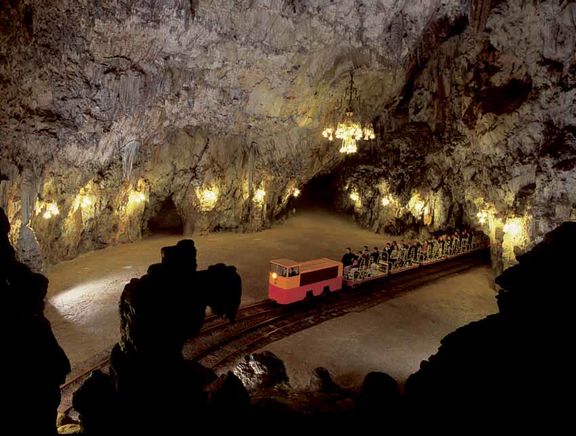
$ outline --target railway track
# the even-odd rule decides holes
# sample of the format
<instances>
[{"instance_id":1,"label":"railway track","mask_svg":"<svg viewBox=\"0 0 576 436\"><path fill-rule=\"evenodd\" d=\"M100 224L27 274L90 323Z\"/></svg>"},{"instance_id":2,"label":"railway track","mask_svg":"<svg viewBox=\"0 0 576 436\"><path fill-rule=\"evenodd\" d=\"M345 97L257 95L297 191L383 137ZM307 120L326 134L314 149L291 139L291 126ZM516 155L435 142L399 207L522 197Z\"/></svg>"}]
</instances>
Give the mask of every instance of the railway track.
<instances>
[{"instance_id":1,"label":"railway track","mask_svg":"<svg viewBox=\"0 0 576 436\"><path fill-rule=\"evenodd\" d=\"M253 317L252 322L214 331L209 335L201 334L187 342L183 350L185 358L198 361L204 366L217 370L223 370L244 355L285 337L323 322L353 312L362 311L433 281L447 277L486 263L487 259L484 253L475 253L469 255L403 272L402 274L388 276L374 282L368 283L360 288L335 293L293 306L283 307L267 312L270 316L262 320Z\"/></svg>"},{"instance_id":2,"label":"railway track","mask_svg":"<svg viewBox=\"0 0 576 436\"><path fill-rule=\"evenodd\" d=\"M224 369L246 354L263 347L270 343L331 319L353 312L362 311L430 282L456 274L489 262L485 251L470 254L384 277L354 289L332 293L326 296L286 306L273 305L266 300L239 308L235 323L230 323L215 316L208 316L198 336L186 342L182 353L186 359L199 361L203 365L217 371ZM106 356L63 385L61 390L62 396L59 411L66 412L72 407L72 394L89 376L91 372L98 369L108 373L109 366L108 351Z\"/></svg>"}]
</instances>

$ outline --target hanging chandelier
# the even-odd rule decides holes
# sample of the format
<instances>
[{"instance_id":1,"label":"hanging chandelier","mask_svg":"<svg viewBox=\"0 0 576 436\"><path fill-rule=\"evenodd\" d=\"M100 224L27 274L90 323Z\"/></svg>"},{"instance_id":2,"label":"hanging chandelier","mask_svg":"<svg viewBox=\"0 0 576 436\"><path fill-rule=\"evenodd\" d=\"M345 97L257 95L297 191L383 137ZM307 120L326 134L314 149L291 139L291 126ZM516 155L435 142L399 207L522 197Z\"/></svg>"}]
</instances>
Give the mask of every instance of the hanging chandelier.
<instances>
[{"instance_id":1,"label":"hanging chandelier","mask_svg":"<svg viewBox=\"0 0 576 436\"><path fill-rule=\"evenodd\" d=\"M342 140L340 152L348 154L357 152L357 141L364 140L366 141L375 139L375 133L372 123L366 123L363 127L361 121L355 118L353 107L353 95L357 92L354 86L353 71L350 71L350 83L345 96L348 101L347 107L344 115L338 123L336 128L328 127L323 130L322 135L330 141L334 141L334 138Z\"/></svg>"}]
</instances>

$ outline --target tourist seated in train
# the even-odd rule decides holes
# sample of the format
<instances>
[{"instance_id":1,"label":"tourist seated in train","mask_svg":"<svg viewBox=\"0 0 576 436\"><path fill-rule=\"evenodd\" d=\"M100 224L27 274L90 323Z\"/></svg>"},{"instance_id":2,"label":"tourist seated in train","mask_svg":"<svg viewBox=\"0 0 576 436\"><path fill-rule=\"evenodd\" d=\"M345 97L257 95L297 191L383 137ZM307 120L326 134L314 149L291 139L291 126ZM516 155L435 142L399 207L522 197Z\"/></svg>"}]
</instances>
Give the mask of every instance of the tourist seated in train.
<instances>
[{"instance_id":1,"label":"tourist seated in train","mask_svg":"<svg viewBox=\"0 0 576 436\"><path fill-rule=\"evenodd\" d=\"M367 246L364 246L362 252L362 256L366 264L370 262L370 252Z\"/></svg>"},{"instance_id":2,"label":"tourist seated in train","mask_svg":"<svg viewBox=\"0 0 576 436\"><path fill-rule=\"evenodd\" d=\"M351 266L356 256L352 251L351 248L347 247L346 252L342 257L341 261L342 261L344 267L346 267Z\"/></svg>"},{"instance_id":3,"label":"tourist seated in train","mask_svg":"<svg viewBox=\"0 0 576 436\"><path fill-rule=\"evenodd\" d=\"M288 277L298 276L299 274L299 267L292 267L288 269Z\"/></svg>"},{"instance_id":4,"label":"tourist seated in train","mask_svg":"<svg viewBox=\"0 0 576 436\"><path fill-rule=\"evenodd\" d=\"M374 247L372 253L371 251L370 257L371 263L377 263L380 257L380 252L378 248L379 247Z\"/></svg>"},{"instance_id":5,"label":"tourist seated in train","mask_svg":"<svg viewBox=\"0 0 576 436\"><path fill-rule=\"evenodd\" d=\"M392 245L392 246L389 257L389 261L390 269L391 269L395 268L398 262L399 249L398 245L395 240Z\"/></svg>"}]
</instances>

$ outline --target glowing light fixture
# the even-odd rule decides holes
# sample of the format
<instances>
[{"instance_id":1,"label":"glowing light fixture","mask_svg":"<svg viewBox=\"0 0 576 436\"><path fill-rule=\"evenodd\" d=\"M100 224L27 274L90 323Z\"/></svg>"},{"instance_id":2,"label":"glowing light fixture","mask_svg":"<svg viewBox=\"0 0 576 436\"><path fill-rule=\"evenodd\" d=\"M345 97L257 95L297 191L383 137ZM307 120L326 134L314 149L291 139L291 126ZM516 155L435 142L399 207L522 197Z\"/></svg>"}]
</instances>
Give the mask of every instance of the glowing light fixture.
<instances>
[{"instance_id":1,"label":"glowing light fixture","mask_svg":"<svg viewBox=\"0 0 576 436\"><path fill-rule=\"evenodd\" d=\"M198 198L200 202L200 209L203 211L208 211L212 210L215 206L217 202L219 195L219 189L216 187L211 187L213 188L196 189L196 193Z\"/></svg>"},{"instance_id":2,"label":"glowing light fixture","mask_svg":"<svg viewBox=\"0 0 576 436\"><path fill-rule=\"evenodd\" d=\"M522 232L522 227L520 221L522 221L518 218L512 218L507 220L503 228L504 232L512 237L516 237L520 235Z\"/></svg>"},{"instance_id":3,"label":"glowing light fixture","mask_svg":"<svg viewBox=\"0 0 576 436\"><path fill-rule=\"evenodd\" d=\"M139 191L131 190L128 195L128 199L127 208L128 212L132 213L133 212L142 204L146 201L146 197L145 193Z\"/></svg>"},{"instance_id":4,"label":"glowing light fixture","mask_svg":"<svg viewBox=\"0 0 576 436\"><path fill-rule=\"evenodd\" d=\"M261 205L264 203L266 192L264 189L258 189L254 194L253 201Z\"/></svg>"},{"instance_id":5,"label":"glowing light fixture","mask_svg":"<svg viewBox=\"0 0 576 436\"><path fill-rule=\"evenodd\" d=\"M50 202L45 204L45 211L42 215L44 219L49 219L53 217L54 216L59 215L59 209L56 203L57 202Z\"/></svg>"},{"instance_id":6,"label":"glowing light fixture","mask_svg":"<svg viewBox=\"0 0 576 436\"><path fill-rule=\"evenodd\" d=\"M480 210L476 215L480 224L483 225L487 222L488 218L488 211L484 210Z\"/></svg>"},{"instance_id":7,"label":"glowing light fixture","mask_svg":"<svg viewBox=\"0 0 576 436\"><path fill-rule=\"evenodd\" d=\"M278 278L278 274L275 272L273 272L272 275L272 279L275 280Z\"/></svg>"},{"instance_id":8,"label":"glowing light fixture","mask_svg":"<svg viewBox=\"0 0 576 436\"><path fill-rule=\"evenodd\" d=\"M93 200L88 196L83 196L80 204L82 208L85 208L89 207L93 204Z\"/></svg>"},{"instance_id":9,"label":"glowing light fixture","mask_svg":"<svg viewBox=\"0 0 576 436\"><path fill-rule=\"evenodd\" d=\"M350 193L349 197L352 201L357 202L360 200L359 194L357 192L354 192Z\"/></svg>"},{"instance_id":10,"label":"glowing light fixture","mask_svg":"<svg viewBox=\"0 0 576 436\"><path fill-rule=\"evenodd\" d=\"M357 94L357 90L354 86L353 71L350 71L350 84L345 96L348 98L348 105L346 109L345 114L335 128L331 126L325 128L322 132L322 136L330 141L334 141L334 137L342 140L340 152L348 154L357 152L357 141L362 140L366 141L375 139L375 133L372 123L366 123L362 128L362 123L354 117L353 102L353 95Z\"/></svg>"},{"instance_id":11,"label":"glowing light fixture","mask_svg":"<svg viewBox=\"0 0 576 436\"><path fill-rule=\"evenodd\" d=\"M390 198L388 197L383 197L381 201L382 206L388 206L391 202Z\"/></svg>"},{"instance_id":12,"label":"glowing light fixture","mask_svg":"<svg viewBox=\"0 0 576 436\"><path fill-rule=\"evenodd\" d=\"M143 192L135 191L131 191L129 195L129 202L138 204L143 202L146 200L146 196Z\"/></svg>"},{"instance_id":13,"label":"glowing light fixture","mask_svg":"<svg viewBox=\"0 0 576 436\"><path fill-rule=\"evenodd\" d=\"M294 193L293 191L293 196L297 198L297 196L298 198L301 192L298 188L295 188Z\"/></svg>"}]
</instances>

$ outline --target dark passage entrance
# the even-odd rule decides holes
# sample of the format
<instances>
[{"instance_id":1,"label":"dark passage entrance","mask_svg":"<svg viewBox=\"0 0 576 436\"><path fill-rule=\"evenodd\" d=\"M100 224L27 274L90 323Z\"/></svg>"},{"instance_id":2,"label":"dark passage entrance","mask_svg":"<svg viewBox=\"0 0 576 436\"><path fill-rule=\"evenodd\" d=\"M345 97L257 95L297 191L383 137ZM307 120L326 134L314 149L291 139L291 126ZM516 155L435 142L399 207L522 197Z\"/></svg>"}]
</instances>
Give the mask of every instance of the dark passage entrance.
<instances>
[{"instance_id":1,"label":"dark passage entrance","mask_svg":"<svg viewBox=\"0 0 576 436\"><path fill-rule=\"evenodd\" d=\"M148 228L151 233L172 234L183 234L183 225L182 220L171 197L169 197L163 201L160 209L155 216L149 219L148 224Z\"/></svg>"},{"instance_id":2,"label":"dark passage entrance","mask_svg":"<svg viewBox=\"0 0 576 436\"><path fill-rule=\"evenodd\" d=\"M302 189L300 197L295 202L296 209L324 209L333 212L338 210L338 189L337 178L332 174L321 174L310 180Z\"/></svg>"}]
</instances>

